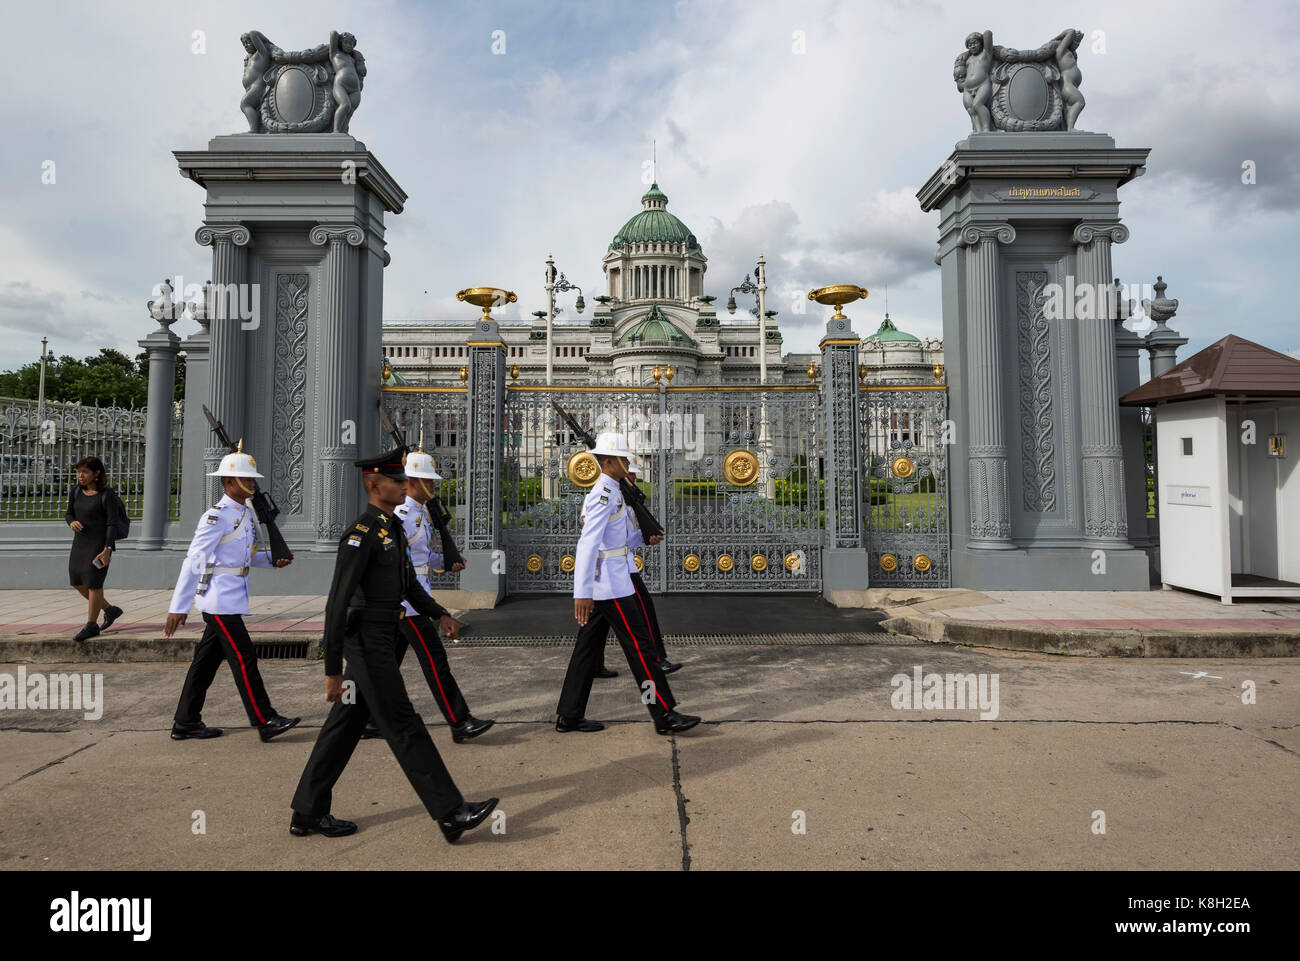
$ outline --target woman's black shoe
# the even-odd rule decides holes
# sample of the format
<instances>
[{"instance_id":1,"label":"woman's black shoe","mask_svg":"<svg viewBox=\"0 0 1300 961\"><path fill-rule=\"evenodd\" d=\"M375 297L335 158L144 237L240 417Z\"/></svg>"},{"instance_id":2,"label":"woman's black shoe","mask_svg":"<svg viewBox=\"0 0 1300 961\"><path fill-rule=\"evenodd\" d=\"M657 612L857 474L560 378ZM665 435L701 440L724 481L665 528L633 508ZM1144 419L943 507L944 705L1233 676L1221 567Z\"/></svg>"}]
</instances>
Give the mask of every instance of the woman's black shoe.
<instances>
[{"instance_id":1,"label":"woman's black shoe","mask_svg":"<svg viewBox=\"0 0 1300 961\"><path fill-rule=\"evenodd\" d=\"M74 641L83 642L100 634L101 629L97 624L92 621L88 621L81 631L74 637Z\"/></svg>"},{"instance_id":2,"label":"woman's black shoe","mask_svg":"<svg viewBox=\"0 0 1300 961\"><path fill-rule=\"evenodd\" d=\"M103 621L101 629L106 630L123 614L123 610L117 606L111 606L105 609Z\"/></svg>"}]
</instances>

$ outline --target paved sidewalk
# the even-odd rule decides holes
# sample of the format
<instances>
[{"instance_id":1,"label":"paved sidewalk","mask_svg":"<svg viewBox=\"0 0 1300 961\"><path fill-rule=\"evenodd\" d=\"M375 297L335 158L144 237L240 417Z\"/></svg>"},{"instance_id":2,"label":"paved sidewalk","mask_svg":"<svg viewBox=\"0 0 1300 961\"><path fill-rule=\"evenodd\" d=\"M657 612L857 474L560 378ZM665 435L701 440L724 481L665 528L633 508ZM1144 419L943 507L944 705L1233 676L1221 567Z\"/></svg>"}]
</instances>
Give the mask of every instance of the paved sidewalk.
<instances>
[{"instance_id":1,"label":"paved sidewalk","mask_svg":"<svg viewBox=\"0 0 1300 961\"><path fill-rule=\"evenodd\" d=\"M1184 591L1154 589L1147 592L1115 591L868 591L871 601L887 614L881 626L887 631L926 639L1056 653L1123 655L1275 656L1300 653L1300 603L1293 599L1261 600L1223 605L1218 598Z\"/></svg>"}]
</instances>

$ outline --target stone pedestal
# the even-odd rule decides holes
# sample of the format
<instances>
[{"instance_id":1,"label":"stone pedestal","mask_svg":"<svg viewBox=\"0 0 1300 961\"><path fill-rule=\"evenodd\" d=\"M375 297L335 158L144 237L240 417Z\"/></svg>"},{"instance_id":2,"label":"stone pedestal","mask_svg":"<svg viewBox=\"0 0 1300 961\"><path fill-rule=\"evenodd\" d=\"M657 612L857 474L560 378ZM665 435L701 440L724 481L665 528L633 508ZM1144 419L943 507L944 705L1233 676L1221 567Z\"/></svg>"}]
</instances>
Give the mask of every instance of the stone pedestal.
<instances>
[{"instance_id":1,"label":"stone pedestal","mask_svg":"<svg viewBox=\"0 0 1300 961\"><path fill-rule=\"evenodd\" d=\"M351 461L378 452L383 445L377 415L382 316L382 270L386 263L384 214L401 212L407 196L364 145L347 134L240 134L213 138L206 150L175 152L181 173L206 188L205 219L195 239L213 248L208 404L232 437L252 453L281 512L277 523L294 552L335 552L340 534L364 505L360 482ZM222 453L195 403L186 413L201 422L206 468L213 471ZM180 528L193 531L197 516L182 516ZM192 437L187 430L185 461L189 470ZM184 511L203 510L186 497ZM209 483L208 498L218 494ZM199 483L187 474L186 485Z\"/></svg>"},{"instance_id":2,"label":"stone pedestal","mask_svg":"<svg viewBox=\"0 0 1300 961\"><path fill-rule=\"evenodd\" d=\"M1148 558L1129 541L1129 504L1117 401L1120 393L1113 314L1106 308L1112 277L1110 247L1127 239L1127 230L1119 221L1118 187L1143 173L1148 149L1118 149L1108 135L1081 132L998 132L970 134L917 194L923 209L940 211L938 263L942 268L945 351L951 417L955 425L950 494L952 586L980 589L1145 589L1148 585ZM1093 290L1087 301L1075 296L1086 285Z\"/></svg>"}]
</instances>

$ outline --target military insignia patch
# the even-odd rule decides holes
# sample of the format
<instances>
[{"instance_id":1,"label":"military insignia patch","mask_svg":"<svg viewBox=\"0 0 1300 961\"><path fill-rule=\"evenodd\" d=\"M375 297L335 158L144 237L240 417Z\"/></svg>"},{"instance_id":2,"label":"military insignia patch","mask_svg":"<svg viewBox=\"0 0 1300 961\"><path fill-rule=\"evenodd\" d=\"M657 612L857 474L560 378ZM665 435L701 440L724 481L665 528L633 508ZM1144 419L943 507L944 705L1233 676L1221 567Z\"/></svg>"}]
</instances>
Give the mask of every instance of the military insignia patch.
<instances>
[{"instance_id":1,"label":"military insignia patch","mask_svg":"<svg viewBox=\"0 0 1300 961\"><path fill-rule=\"evenodd\" d=\"M361 545L362 541L361 537L354 535L349 537L347 541L348 545L354 547L358 547Z\"/></svg>"},{"instance_id":2,"label":"military insignia patch","mask_svg":"<svg viewBox=\"0 0 1300 961\"><path fill-rule=\"evenodd\" d=\"M370 530L369 526L361 524L356 524L355 529L360 532L365 533Z\"/></svg>"},{"instance_id":3,"label":"military insignia patch","mask_svg":"<svg viewBox=\"0 0 1300 961\"><path fill-rule=\"evenodd\" d=\"M599 499L600 504L604 505L609 503L609 499L607 495L602 495Z\"/></svg>"},{"instance_id":4,"label":"military insignia patch","mask_svg":"<svg viewBox=\"0 0 1300 961\"><path fill-rule=\"evenodd\" d=\"M386 538L382 541L382 545L385 550L391 549L394 544L394 540L391 538Z\"/></svg>"},{"instance_id":5,"label":"military insignia patch","mask_svg":"<svg viewBox=\"0 0 1300 961\"><path fill-rule=\"evenodd\" d=\"M218 517L214 515L208 515L206 518L206 522L210 525L216 524L218 521Z\"/></svg>"}]
</instances>

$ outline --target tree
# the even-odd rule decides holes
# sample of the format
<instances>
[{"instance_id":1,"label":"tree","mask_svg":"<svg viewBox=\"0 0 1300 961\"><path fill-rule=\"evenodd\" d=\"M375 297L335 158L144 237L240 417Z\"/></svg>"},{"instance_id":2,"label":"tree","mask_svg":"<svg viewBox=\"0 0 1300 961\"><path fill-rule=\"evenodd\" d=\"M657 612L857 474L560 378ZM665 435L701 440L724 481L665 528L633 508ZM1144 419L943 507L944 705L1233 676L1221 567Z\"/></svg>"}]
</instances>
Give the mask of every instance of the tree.
<instances>
[{"instance_id":1,"label":"tree","mask_svg":"<svg viewBox=\"0 0 1300 961\"><path fill-rule=\"evenodd\" d=\"M77 402L87 405L143 406L147 403L148 373L147 352L142 351L133 358L113 348L102 348L99 353L80 360L66 354L46 366L45 395L47 400ZM0 396L24 399L37 399L39 395L40 364L38 360L11 371L0 372ZM177 359L174 399L180 400L184 398L185 354L180 354Z\"/></svg>"}]
</instances>

